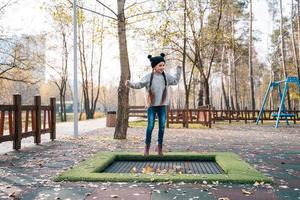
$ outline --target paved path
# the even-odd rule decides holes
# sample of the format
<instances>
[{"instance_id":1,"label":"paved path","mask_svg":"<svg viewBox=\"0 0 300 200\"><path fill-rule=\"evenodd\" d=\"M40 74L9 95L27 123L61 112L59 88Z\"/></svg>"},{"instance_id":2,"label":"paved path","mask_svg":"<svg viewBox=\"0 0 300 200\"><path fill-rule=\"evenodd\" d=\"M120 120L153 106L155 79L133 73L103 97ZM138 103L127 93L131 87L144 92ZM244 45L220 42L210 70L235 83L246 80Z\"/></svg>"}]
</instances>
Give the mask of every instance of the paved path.
<instances>
[{"instance_id":1,"label":"paved path","mask_svg":"<svg viewBox=\"0 0 300 200\"><path fill-rule=\"evenodd\" d=\"M81 135L92 131L101 128L105 128L106 124L106 117L102 118L100 118L91 120L79 121L78 124L78 129L79 135ZM66 122L62 123L57 123L57 134L72 135L74 135L73 122Z\"/></svg>"},{"instance_id":2,"label":"paved path","mask_svg":"<svg viewBox=\"0 0 300 200\"><path fill-rule=\"evenodd\" d=\"M78 129L79 135L87 134L88 133L94 131L98 129L105 128L106 126L106 117L103 117L103 118L81 121L78 122ZM56 124L56 132L58 137L70 136L74 136L74 127L73 122L61 122ZM10 140L9 142L1 143L0 148L0 154L8 152L13 151L13 144ZM30 147L35 146L33 139L33 137L29 137L29 138L22 139L22 148L25 147ZM46 142L50 141L49 136L49 134L45 134L47 135L42 135L42 140L43 142L47 141ZM135 117L131 117L129 121L135 121L139 119Z\"/></svg>"},{"instance_id":3,"label":"paved path","mask_svg":"<svg viewBox=\"0 0 300 200\"><path fill-rule=\"evenodd\" d=\"M69 136L58 135L58 139L53 142L44 142L40 145L31 147L24 147L20 152L10 152L0 155L0 199L9 199L9 198L30 200L35 199L85 199L89 200L96 199L124 199L128 200L141 199L145 200L176 199L189 200L187 199L217 200L221 198L228 200L247 200L251 199L260 200L300 200L300 125L292 125L288 128L281 127L277 129L267 125L258 126L249 125L216 125L211 129L166 129L164 150L186 152L229 151L239 155L257 169L274 180L274 185L263 184L258 186L242 184L227 184L209 185L205 183L197 183L191 184L166 182L162 183L101 183L77 182L73 183L67 182L52 182L55 175L77 164L97 152L125 151L142 152L144 143L145 128L128 128L127 140L113 140L114 128L102 128L93 130L75 139ZM153 133L153 144L157 136L157 129ZM243 194L242 189L250 191L250 195ZM151 146L151 153L153 153L154 146Z\"/></svg>"},{"instance_id":4,"label":"paved path","mask_svg":"<svg viewBox=\"0 0 300 200\"><path fill-rule=\"evenodd\" d=\"M100 118L91 120L79 121L78 125L78 129L79 135L85 134L92 131L100 128L104 128L106 125L106 118L104 117L105 118ZM74 134L73 122L62 122L56 124L56 132L59 137L66 135L73 136ZM10 152L8 151L13 151L13 144L10 140L10 142L1 143L0 148L0 154L3 153ZM29 138L22 139L22 148L25 147L30 147L35 146L35 145L33 141L33 137L29 137ZM50 141L49 136L49 134L47 134L42 136L42 140L43 142L48 141Z\"/></svg>"}]
</instances>

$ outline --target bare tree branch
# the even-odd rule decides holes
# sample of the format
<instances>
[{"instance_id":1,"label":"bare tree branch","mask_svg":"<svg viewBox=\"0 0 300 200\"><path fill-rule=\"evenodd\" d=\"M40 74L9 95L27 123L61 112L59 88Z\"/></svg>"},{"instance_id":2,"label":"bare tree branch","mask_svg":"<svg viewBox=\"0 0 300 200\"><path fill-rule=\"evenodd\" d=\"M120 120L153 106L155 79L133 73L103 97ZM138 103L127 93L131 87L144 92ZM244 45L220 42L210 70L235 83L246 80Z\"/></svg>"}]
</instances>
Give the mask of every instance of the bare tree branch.
<instances>
[{"instance_id":1,"label":"bare tree branch","mask_svg":"<svg viewBox=\"0 0 300 200\"><path fill-rule=\"evenodd\" d=\"M0 72L0 76L6 73L11 70L17 68L15 67L17 66L13 65L8 68ZM8 64L7 66L9 66Z\"/></svg>"},{"instance_id":2,"label":"bare tree branch","mask_svg":"<svg viewBox=\"0 0 300 200\"><path fill-rule=\"evenodd\" d=\"M117 18L116 18L106 15L103 14L91 9L83 7L84 6L77 5L77 7L82 9L93 13L107 18L117 21ZM67 1L72 5L73 5L73 1L72 3L70 0Z\"/></svg>"},{"instance_id":3,"label":"bare tree branch","mask_svg":"<svg viewBox=\"0 0 300 200\"><path fill-rule=\"evenodd\" d=\"M36 84L37 83L41 81L39 80L35 81L27 80L31 78L30 77L26 77L22 79L11 78L9 77L0 76L0 79L8 80L11 81L20 82L32 84Z\"/></svg>"},{"instance_id":4,"label":"bare tree branch","mask_svg":"<svg viewBox=\"0 0 300 200\"><path fill-rule=\"evenodd\" d=\"M110 11L117 17L118 16L111 8L100 1L98 0L96 0L97 2Z\"/></svg>"},{"instance_id":5,"label":"bare tree branch","mask_svg":"<svg viewBox=\"0 0 300 200\"><path fill-rule=\"evenodd\" d=\"M16 1L12 1L11 3L11 0L8 0L7 2L3 4L0 8L0 12L4 10L5 8L14 4L18 2Z\"/></svg>"},{"instance_id":6,"label":"bare tree branch","mask_svg":"<svg viewBox=\"0 0 300 200\"><path fill-rule=\"evenodd\" d=\"M130 5L123 9L126 10L136 5L145 3L151 1L149 0L144 0L146 1L138 2L136 0L136 2Z\"/></svg>"},{"instance_id":7,"label":"bare tree branch","mask_svg":"<svg viewBox=\"0 0 300 200\"><path fill-rule=\"evenodd\" d=\"M131 25L139 22L148 20L154 17L155 16L151 16L151 17L146 18L134 21L131 22L127 22L126 25Z\"/></svg>"},{"instance_id":8,"label":"bare tree branch","mask_svg":"<svg viewBox=\"0 0 300 200\"><path fill-rule=\"evenodd\" d=\"M135 17L142 15L153 14L153 13L157 13L165 11L168 11L169 9L170 8L166 9L153 11L149 11L141 13L135 14L136 15L132 15L128 17L125 18L127 19Z\"/></svg>"}]
</instances>

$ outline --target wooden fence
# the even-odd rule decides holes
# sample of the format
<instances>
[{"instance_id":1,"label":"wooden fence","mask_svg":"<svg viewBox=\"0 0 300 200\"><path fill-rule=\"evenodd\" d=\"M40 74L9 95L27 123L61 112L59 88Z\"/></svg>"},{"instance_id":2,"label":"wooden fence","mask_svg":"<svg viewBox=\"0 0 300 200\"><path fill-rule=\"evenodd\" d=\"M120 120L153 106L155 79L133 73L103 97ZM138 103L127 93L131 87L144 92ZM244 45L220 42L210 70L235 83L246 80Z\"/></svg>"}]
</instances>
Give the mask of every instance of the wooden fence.
<instances>
[{"instance_id":1,"label":"wooden fence","mask_svg":"<svg viewBox=\"0 0 300 200\"><path fill-rule=\"evenodd\" d=\"M188 109L190 110L182 109L169 109L169 107L168 106L166 125L168 129L170 124L182 124L184 128L185 127L188 128L188 124L201 124L205 126L211 127L212 120L211 119L211 107L209 106L204 106L198 109ZM147 118L147 109L143 106L130 106L129 109L129 117L138 117Z\"/></svg>"},{"instance_id":2,"label":"wooden fence","mask_svg":"<svg viewBox=\"0 0 300 200\"><path fill-rule=\"evenodd\" d=\"M201 124L210 128L211 128L212 124L218 121L228 121L229 123L241 121L244 121L244 123L255 122L259 113L259 110L248 110L247 108L244 110L217 110L209 106L203 106L196 109L168 109L167 116L167 120L166 122L168 129L170 124L181 124L188 129L188 124ZM129 117L147 117L147 110L142 106L129 106ZM265 111L261 120L261 123L268 120L274 121L276 119L271 115L277 111L275 110L265 110ZM293 110L287 112L295 115L295 117L289 117L289 120L292 120L295 125L297 121L300 121L300 110L293 109Z\"/></svg>"},{"instance_id":3,"label":"wooden fence","mask_svg":"<svg viewBox=\"0 0 300 200\"><path fill-rule=\"evenodd\" d=\"M243 110L218 110L212 109L212 120L214 124L217 121L229 121L227 122L231 123L234 121L238 122L239 121L244 121L244 123L252 122L256 121L257 117L258 116L260 111L258 110L249 110L246 108ZM263 114L261 120L261 124L265 121L273 121L276 119L271 115L278 112L278 110L265 110ZM296 116L292 117L288 117L289 121L292 120L295 125L297 123L296 122L300 120L300 110L296 110L295 108L292 110L288 110L287 113L293 114ZM281 120L284 120L286 118L281 117Z\"/></svg>"},{"instance_id":4,"label":"wooden fence","mask_svg":"<svg viewBox=\"0 0 300 200\"><path fill-rule=\"evenodd\" d=\"M129 117L138 117L147 118L147 108L146 110L145 106L129 106Z\"/></svg>"},{"instance_id":5,"label":"wooden fence","mask_svg":"<svg viewBox=\"0 0 300 200\"><path fill-rule=\"evenodd\" d=\"M168 129L170 124L182 124L184 128L188 128L189 123L190 124L200 124L208 127L211 128L212 119L211 118L211 107L209 106L203 106L203 107L196 109L168 109L167 118L167 127Z\"/></svg>"},{"instance_id":6,"label":"wooden fence","mask_svg":"<svg viewBox=\"0 0 300 200\"><path fill-rule=\"evenodd\" d=\"M21 142L22 138L33 136L34 138L34 143L38 144L41 143L41 134L50 133L50 139L53 140L56 138L56 113L55 109L56 99L54 98L50 98L50 105L41 105L41 96L34 96L34 105L22 105L21 100L21 95L13 95L13 105L0 105L0 112L1 110L0 119L0 143L7 141L13 141L13 149L17 150L21 148Z\"/></svg>"}]
</instances>

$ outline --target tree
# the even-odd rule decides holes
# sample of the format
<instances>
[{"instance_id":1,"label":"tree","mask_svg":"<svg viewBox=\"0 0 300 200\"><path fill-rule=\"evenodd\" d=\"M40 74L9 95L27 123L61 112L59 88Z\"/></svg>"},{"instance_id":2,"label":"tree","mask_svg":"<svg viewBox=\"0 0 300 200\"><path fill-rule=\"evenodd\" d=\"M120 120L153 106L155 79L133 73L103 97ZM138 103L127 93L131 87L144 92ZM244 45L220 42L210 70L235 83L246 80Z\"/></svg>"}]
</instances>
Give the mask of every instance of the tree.
<instances>
[{"instance_id":1,"label":"tree","mask_svg":"<svg viewBox=\"0 0 300 200\"><path fill-rule=\"evenodd\" d=\"M223 8L223 0L209 2L211 3L212 12L208 16L208 23L210 26L203 27L204 21L204 13L206 9L201 7L204 5L199 5L200 13L200 21L198 22L195 20L198 18L194 18L192 12L191 13L192 8L190 8L188 14L189 22L191 27L193 38L195 60L194 61L196 67L199 71L201 76L201 87L199 91L199 99L198 106L202 106L202 93L206 94L205 95L205 104L208 105L210 104L209 93L209 80L211 73L212 66L216 55L221 34L220 33L220 23L222 18ZM198 30L195 29L197 23L199 23L201 28Z\"/></svg>"},{"instance_id":2,"label":"tree","mask_svg":"<svg viewBox=\"0 0 300 200\"><path fill-rule=\"evenodd\" d=\"M139 2L135 2L125 8L125 0L117 0L117 13L112 8L101 1L100 0L96 0L99 5L109 11L110 14L108 15L98 12L92 9L87 8L83 6L77 5L80 9L86 10L106 18L112 20L112 22L117 23L118 35L120 60L121 72L120 80L118 90L118 100L117 121L114 135L114 139L126 139L127 134L128 120L128 113L129 93L129 89L124 84L126 80L130 79L130 70L128 54L127 45L127 37L126 33L127 27L128 20L137 17L147 15L161 11L162 10L156 11L148 10L144 11L140 9L133 9L137 6L144 3L148 1ZM125 10L129 10L135 13L126 17Z\"/></svg>"},{"instance_id":3,"label":"tree","mask_svg":"<svg viewBox=\"0 0 300 200\"><path fill-rule=\"evenodd\" d=\"M255 105L254 88L253 73L252 58L253 44L252 27L253 18L252 7L252 0L249 0L249 62L248 66L249 68L249 75L250 91L251 109L253 110L255 109Z\"/></svg>"},{"instance_id":4,"label":"tree","mask_svg":"<svg viewBox=\"0 0 300 200\"><path fill-rule=\"evenodd\" d=\"M62 122L67 121L66 108L66 94L68 83L68 63L69 53L68 36L70 35L71 29L70 31L72 21L72 17L70 11L65 1L58 0L53 3L55 4L46 5L45 8L51 15L54 22L57 36L59 36L61 41L61 45L57 50L57 46L53 46L56 51L62 50L60 55L61 55L61 64L55 63L51 64L47 63L49 68L51 68L55 73L55 75L51 75L52 81L58 90L59 92L60 112L60 117Z\"/></svg>"},{"instance_id":5,"label":"tree","mask_svg":"<svg viewBox=\"0 0 300 200\"><path fill-rule=\"evenodd\" d=\"M35 77L31 72L38 70L40 65L42 65L44 61L39 54L39 52L31 52L22 42L17 40L13 38L0 38L1 45L6 47L0 50L0 58L1 56L0 65L0 79L10 81L26 83L35 84L39 82L39 77ZM16 76L17 71L21 76Z\"/></svg>"},{"instance_id":6,"label":"tree","mask_svg":"<svg viewBox=\"0 0 300 200\"><path fill-rule=\"evenodd\" d=\"M296 14L297 18L296 20L297 22L297 31L298 37L297 36L298 45L298 57L300 60L300 1L298 0L297 1L297 6L296 4L297 10L297 16ZM299 80L300 78L300 63L298 63L297 70ZM300 97L299 100L298 107L300 107Z\"/></svg>"},{"instance_id":7,"label":"tree","mask_svg":"<svg viewBox=\"0 0 300 200\"><path fill-rule=\"evenodd\" d=\"M100 82L102 63L103 50L104 32L104 21L103 16L100 21L93 17L91 22L87 20L83 10L80 7L78 26L78 42L80 58L80 66L82 85L83 105L87 120L94 118L96 108L100 93ZM96 60L95 55L95 49L97 45L99 47L98 64L98 69L95 65ZM86 29L91 31L91 38L84 37L86 36ZM91 55L90 64L88 64L88 59L87 57L89 48L90 50L89 54ZM97 69L96 76L97 81L95 85L94 77L96 75L94 74ZM91 27L87 26L92 23Z\"/></svg>"},{"instance_id":8,"label":"tree","mask_svg":"<svg viewBox=\"0 0 300 200\"><path fill-rule=\"evenodd\" d=\"M292 0L291 3L291 15L290 19L291 27L291 38L292 42L293 56L293 62L298 74L299 79L300 77L300 72L299 67L300 69L299 63L299 59L297 51L295 38L294 23L295 12L294 11L294 1Z\"/></svg>"}]
</instances>

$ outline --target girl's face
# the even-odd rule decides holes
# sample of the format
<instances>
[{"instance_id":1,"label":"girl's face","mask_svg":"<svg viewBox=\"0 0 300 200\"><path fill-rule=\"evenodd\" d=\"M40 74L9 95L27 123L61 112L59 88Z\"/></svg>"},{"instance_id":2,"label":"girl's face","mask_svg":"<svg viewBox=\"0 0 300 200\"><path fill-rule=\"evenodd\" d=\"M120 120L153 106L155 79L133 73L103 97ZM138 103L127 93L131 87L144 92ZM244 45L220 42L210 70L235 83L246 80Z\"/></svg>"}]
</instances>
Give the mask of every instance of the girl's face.
<instances>
[{"instance_id":1,"label":"girl's face","mask_svg":"<svg viewBox=\"0 0 300 200\"><path fill-rule=\"evenodd\" d=\"M165 62L161 62L157 64L154 68L154 70L158 73L162 73L164 71L165 67Z\"/></svg>"}]
</instances>

